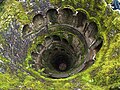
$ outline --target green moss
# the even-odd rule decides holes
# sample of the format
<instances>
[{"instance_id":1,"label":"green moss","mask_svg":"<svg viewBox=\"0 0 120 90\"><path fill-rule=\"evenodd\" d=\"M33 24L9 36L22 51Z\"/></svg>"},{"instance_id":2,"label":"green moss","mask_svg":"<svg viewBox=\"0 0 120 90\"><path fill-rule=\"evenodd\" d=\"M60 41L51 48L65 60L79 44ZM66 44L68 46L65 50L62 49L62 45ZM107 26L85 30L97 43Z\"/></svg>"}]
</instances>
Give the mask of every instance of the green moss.
<instances>
[{"instance_id":1,"label":"green moss","mask_svg":"<svg viewBox=\"0 0 120 90\"><path fill-rule=\"evenodd\" d=\"M107 4L110 4L112 1L113 0L105 0Z\"/></svg>"},{"instance_id":2,"label":"green moss","mask_svg":"<svg viewBox=\"0 0 120 90\"><path fill-rule=\"evenodd\" d=\"M14 77L9 74L5 73L7 74L4 74L0 73L0 89L5 90L7 90L11 88L15 88L19 83L19 79Z\"/></svg>"},{"instance_id":3,"label":"green moss","mask_svg":"<svg viewBox=\"0 0 120 90\"><path fill-rule=\"evenodd\" d=\"M4 2L4 6L1 8L5 11L2 11L0 14L1 15L0 22L1 20L0 24L1 28L5 30L6 30L10 22L10 20L11 22L13 18L15 18L20 22L23 24L29 23L30 22L27 15L24 10L21 4L22 3L17 2L19 1L12 0L8 0Z\"/></svg>"},{"instance_id":4,"label":"green moss","mask_svg":"<svg viewBox=\"0 0 120 90\"><path fill-rule=\"evenodd\" d=\"M5 44L5 41L3 37L2 36L1 34L0 37L0 44ZM3 47L1 46L0 46L1 49Z\"/></svg>"},{"instance_id":5,"label":"green moss","mask_svg":"<svg viewBox=\"0 0 120 90\"><path fill-rule=\"evenodd\" d=\"M109 90L110 87L119 87L120 85L120 74L119 76L120 70L120 62L119 57L120 59L120 55L118 52L116 56L116 49L120 50L119 49L120 45L120 32L119 34L120 28L119 30L120 24L120 16L117 12L111 11L110 14L105 14L106 12L106 6L107 6L105 2L101 2L97 0L50 0L52 4L56 6L57 7L68 7L68 6L74 10L74 11L78 10L83 12L86 13L89 20L96 22L99 28L99 33L103 39L103 45L101 49L97 55L95 63L90 67L86 70L70 77L63 79L54 79L46 78L40 75L40 74L44 69L37 72L30 68L28 64L28 61L32 59L30 53L35 49L37 44L42 42L44 38L44 35L43 37L39 37L35 39L36 43L33 43L32 46L28 46L31 48L29 48L27 56L23 66L24 72L20 71L19 70L17 75L13 75L6 73L5 74L1 73L0 74L0 89L4 90L13 89L19 89L23 90L27 89L42 90L72 90L80 88L80 89L85 90ZM15 18L20 22L23 24L30 23L30 19L31 20L25 12L25 11L22 6L18 1L12 0L8 0L2 4L2 8L0 4L0 14L1 16L0 21L0 25L1 31L6 30L4 29L8 27L8 25L11 20L11 19ZM112 28L114 30L118 29L118 33L113 35L112 37L109 37L109 32L110 34ZM0 56L0 60L9 63L9 60L5 58L2 56ZM1 44L5 43L4 39L0 35L0 44ZM91 8L86 8L86 5L89 1L90 6L89 7ZM106 0L108 4L109 2L110 4L111 0ZM28 11L30 8L29 6ZM28 73L25 72L30 72Z\"/></svg>"}]
</instances>

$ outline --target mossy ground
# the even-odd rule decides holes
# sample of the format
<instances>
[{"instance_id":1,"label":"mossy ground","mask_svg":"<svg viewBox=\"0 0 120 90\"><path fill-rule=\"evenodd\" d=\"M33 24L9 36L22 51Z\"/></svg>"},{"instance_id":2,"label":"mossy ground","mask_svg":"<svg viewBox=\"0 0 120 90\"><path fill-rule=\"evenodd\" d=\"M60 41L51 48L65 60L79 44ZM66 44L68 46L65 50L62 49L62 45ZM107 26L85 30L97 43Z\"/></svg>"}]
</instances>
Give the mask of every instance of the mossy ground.
<instances>
[{"instance_id":1,"label":"mossy ground","mask_svg":"<svg viewBox=\"0 0 120 90\"><path fill-rule=\"evenodd\" d=\"M120 28L119 30L120 24L120 14L117 12L110 9L107 9L107 5L110 1L110 0L106 3L102 0L54 0L50 0L52 4L56 6L56 7L60 7L60 6L64 7L68 6L74 9L74 10L79 9L83 9L87 11L88 14L89 12L89 17L93 17L97 19L96 20L100 25L99 29L99 33L103 39L103 45L101 49L97 55L95 63L90 67L86 70L70 77L65 79L61 79L55 80L43 77L37 78L39 77L38 73L34 72L32 73L35 74L35 78L29 74L25 72L23 73L20 71L18 71L18 75L9 73L9 68L7 73L0 73L0 89L5 90L12 89L13 90L19 89L24 90L28 89L37 90L72 90L76 89L89 90L109 90L109 88L120 87ZM6 0L1 4L0 5L0 17L1 15L0 22L0 31L5 31L11 19L16 18L20 23L25 24L30 23L31 18L25 13L25 11L22 6L18 1L14 0ZM4 44L4 39L0 36L0 44ZM5 59L1 56L0 55L0 60L7 61L7 59ZM28 58L30 58L29 54L28 53ZM87 7L87 4L89 4L89 7Z\"/></svg>"}]
</instances>

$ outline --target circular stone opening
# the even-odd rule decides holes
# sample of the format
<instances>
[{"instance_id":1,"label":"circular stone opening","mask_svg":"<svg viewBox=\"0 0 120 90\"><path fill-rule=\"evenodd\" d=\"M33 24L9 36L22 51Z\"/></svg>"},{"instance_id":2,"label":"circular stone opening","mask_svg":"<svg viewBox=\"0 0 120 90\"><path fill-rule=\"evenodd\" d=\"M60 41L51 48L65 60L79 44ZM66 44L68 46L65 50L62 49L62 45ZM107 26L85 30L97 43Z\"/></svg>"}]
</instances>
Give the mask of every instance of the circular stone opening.
<instances>
[{"instance_id":1,"label":"circular stone opening","mask_svg":"<svg viewBox=\"0 0 120 90\"><path fill-rule=\"evenodd\" d=\"M51 59L51 64L54 68L56 70L60 72L65 72L69 70L71 65L71 61L68 55L64 54L60 53L62 54L56 53L58 54L54 55L52 61Z\"/></svg>"},{"instance_id":2,"label":"circular stone opening","mask_svg":"<svg viewBox=\"0 0 120 90\"><path fill-rule=\"evenodd\" d=\"M37 50L36 51L38 52L38 56L37 57L35 56L36 57L36 61L34 62L36 62L35 66L39 69L41 68L45 68L43 72L44 74L49 75L46 77L55 78L65 78L71 75L80 71L83 67L80 67L80 65L86 60L82 59L79 60L80 57L84 58L86 54L82 56L82 54L84 54L86 52L84 47L86 47L82 44L80 44L84 41L79 40L79 37L77 36L72 37L74 36L71 33L66 34L66 32L65 32L61 34L65 37L60 37L60 35L49 35L47 38L46 36L44 42L39 44L39 42L37 46L43 46L43 48L37 47L36 48ZM71 34L72 38L72 39L67 36L69 35ZM81 54L78 53L81 52ZM49 40L48 38L49 36Z\"/></svg>"},{"instance_id":3,"label":"circular stone opening","mask_svg":"<svg viewBox=\"0 0 120 90\"><path fill-rule=\"evenodd\" d=\"M95 60L96 53L98 52L97 48L101 47L101 38L100 40L93 35L93 38L90 34L90 36L87 34L84 34L89 36L85 36L80 32L74 28L69 26L63 25L59 25L51 27L50 26L49 30L51 34L47 34L46 36L42 37L44 41L39 43L37 43L36 48L34 51L38 53L36 57L36 54L32 56L35 63L34 65L37 71L38 70L44 68L44 72L40 74L46 77L55 78L65 78L77 73L83 70L84 70L93 63L91 63L91 60ZM55 30L59 31L55 33Z\"/></svg>"}]
</instances>

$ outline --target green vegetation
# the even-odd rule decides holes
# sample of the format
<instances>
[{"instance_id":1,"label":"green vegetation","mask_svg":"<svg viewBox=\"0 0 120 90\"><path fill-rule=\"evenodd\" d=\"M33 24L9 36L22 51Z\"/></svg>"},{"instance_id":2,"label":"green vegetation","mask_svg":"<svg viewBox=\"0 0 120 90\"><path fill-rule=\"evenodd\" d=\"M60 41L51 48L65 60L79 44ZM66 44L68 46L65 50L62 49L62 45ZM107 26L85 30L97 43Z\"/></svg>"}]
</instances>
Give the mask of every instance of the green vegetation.
<instances>
[{"instance_id":1,"label":"green vegetation","mask_svg":"<svg viewBox=\"0 0 120 90\"><path fill-rule=\"evenodd\" d=\"M52 4L58 7L62 6L63 7L69 7L74 9L75 10L83 10L87 12L91 20L93 16L98 23L99 27L99 33L103 39L103 45L101 49L97 55L95 63L90 67L86 70L70 77L63 79L53 79L47 78L40 76L38 72L35 72L28 68L26 71L31 71L31 73L32 74L26 73L28 72L17 71L17 75L14 73L10 73L9 68L9 66L6 73L0 73L0 89L3 90L9 90L7 89L14 90L18 90L16 89L24 90L28 89L37 90L72 90L76 89L87 90L109 90L109 88L111 88L120 87L120 36L120 15L117 11L113 11L109 8L108 8L106 3L102 0L50 0ZM0 17L1 15L0 22L0 31L8 30L7 29L8 25L13 18L15 18L21 23L25 25L25 24L30 23L31 19L32 16L29 17L25 12L24 8L22 7L21 3L16 0L5 0L0 6ZM31 59L30 51L36 46L34 45L33 45L28 52L27 56L26 61ZM0 60L4 61L7 63L10 61L6 59L0 55ZM2 45L1 44L5 44L4 39L0 36L0 46ZM89 3L90 7L87 7L86 3ZM108 4L111 0L106 0ZM28 10L31 8L27 8Z\"/></svg>"}]
</instances>

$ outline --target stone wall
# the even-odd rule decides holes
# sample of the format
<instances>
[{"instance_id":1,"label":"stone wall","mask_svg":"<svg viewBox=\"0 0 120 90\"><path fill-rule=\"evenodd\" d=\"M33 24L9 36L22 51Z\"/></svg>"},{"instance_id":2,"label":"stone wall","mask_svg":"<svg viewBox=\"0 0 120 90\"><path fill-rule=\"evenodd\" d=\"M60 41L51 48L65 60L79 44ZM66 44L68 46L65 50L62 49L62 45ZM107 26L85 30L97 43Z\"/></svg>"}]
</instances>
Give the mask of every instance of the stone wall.
<instances>
[{"instance_id":1,"label":"stone wall","mask_svg":"<svg viewBox=\"0 0 120 90\"><path fill-rule=\"evenodd\" d=\"M108 4L112 1L110 0L57 0L5 0L2 2L0 2L0 55L0 89L21 89L44 90L97 90L119 90L120 86L120 37L119 22L120 16L118 12L111 9Z\"/></svg>"}]
</instances>

